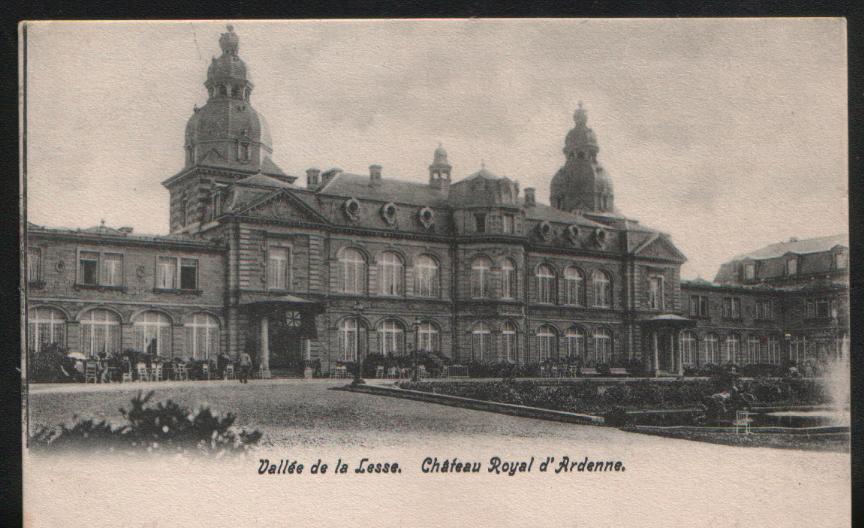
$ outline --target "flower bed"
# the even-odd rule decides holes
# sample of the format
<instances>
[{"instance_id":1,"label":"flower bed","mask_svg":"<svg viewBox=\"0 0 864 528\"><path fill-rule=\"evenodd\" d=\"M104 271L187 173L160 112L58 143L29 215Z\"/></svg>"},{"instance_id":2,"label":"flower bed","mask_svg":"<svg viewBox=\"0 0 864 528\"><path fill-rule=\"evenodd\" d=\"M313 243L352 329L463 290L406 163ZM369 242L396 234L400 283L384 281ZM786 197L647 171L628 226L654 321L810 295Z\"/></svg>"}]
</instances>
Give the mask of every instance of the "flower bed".
<instances>
[{"instance_id":1,"label":"flower bed","mask_svg":"<svg viewBox=\"0 0 864 528\"><path fill-rule=\"evenodd\" d=\"M557 383L551 384L542 380L530 381L460 382L404 382L399 384L400 388L492 401L580 413L603 414L615 409L632 410L659 409L683 409L697 406L713 394L729 388L722 379L686 380L660 383L650 380L642 379L624 383L617 383L610 385L594 382ZM819 384L811 380L789 379L765 379L737 380L740 389L754 396L757 403L768 405L813 405L829 402L828 396Z\"/></svg>"}]
</instances>

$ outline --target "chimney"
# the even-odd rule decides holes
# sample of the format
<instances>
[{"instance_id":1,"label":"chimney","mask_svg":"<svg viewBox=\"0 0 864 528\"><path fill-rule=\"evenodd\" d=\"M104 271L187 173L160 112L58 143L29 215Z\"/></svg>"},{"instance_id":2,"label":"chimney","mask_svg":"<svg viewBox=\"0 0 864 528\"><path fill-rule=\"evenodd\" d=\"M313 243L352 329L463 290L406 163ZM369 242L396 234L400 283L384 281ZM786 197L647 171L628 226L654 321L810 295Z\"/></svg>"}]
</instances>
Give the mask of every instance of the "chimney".
<instances>
[{"instance_id":1,"label":"chimney","mask_svg":"<svg viewBox=\"0 0 864 528\"><path fill-rule=\"evenodd\" d=\"M320 185L320 175L321 171L316 168L310 168L306 170L307 180L307 188L311 190L317 190Z\"/></svg>"},{"instance_id":2,"label":"chimney","mask_svg":"<svg viewBox=\"0 0 864 528\"><path fill-rule=\"evenodd\" d=\"M382 166L377 164L369 165L370 181L370 185L379 185L381 181Z\"/></svg>"},{"instance_id":3,"label":"chimney","mask_svg":"<svg viewBox=\"0 0 864 528\"><path fill-rule=\"evenodd\" d=\"M342 168L331 168L321 174L321 178L320 185L322 187L326 186L332 179L342 172Z\"/></svg>"},{"instance_id":4,"label":"chimney","mask_svg":"<svg viewBox=\"0 0 864 528\"><path fill-rule=\"evenodd\" d=\"M524 189L524 205L527 207L532 207L536 204L535 197L535 188L529 187Z\"/></svg>"}]
</instances>

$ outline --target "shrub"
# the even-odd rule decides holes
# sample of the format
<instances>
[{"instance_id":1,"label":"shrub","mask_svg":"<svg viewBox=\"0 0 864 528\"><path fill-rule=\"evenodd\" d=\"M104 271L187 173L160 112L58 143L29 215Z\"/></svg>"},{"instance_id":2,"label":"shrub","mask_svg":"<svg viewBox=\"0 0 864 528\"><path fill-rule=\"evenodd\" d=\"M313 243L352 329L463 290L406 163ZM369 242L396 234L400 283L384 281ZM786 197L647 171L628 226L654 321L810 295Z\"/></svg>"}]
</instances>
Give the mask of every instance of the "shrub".
<instances>
[{"instance_id":1,"label":"shrub","mask_svg":"<svg viewBox=\"0 0 864 528\"><path fill-rule=\"evenodd\" d=\"M79 449L116 451L179 452L195 451L204 454L216 454L228 452L242 452L257 444L263 435L258 430L250 431L233 427L236 417L230 413L223 416L215 415L205 406L194 413L170 400L153 405L148 405L153 395L152 391L143 397L140 391L131 401L131 410L119 410L128 423L115 428L107 421L80 420L70 427L62 425L58 428L40 427L31 438L31 446L37 450Z\"/></svg>"}]
</instances>

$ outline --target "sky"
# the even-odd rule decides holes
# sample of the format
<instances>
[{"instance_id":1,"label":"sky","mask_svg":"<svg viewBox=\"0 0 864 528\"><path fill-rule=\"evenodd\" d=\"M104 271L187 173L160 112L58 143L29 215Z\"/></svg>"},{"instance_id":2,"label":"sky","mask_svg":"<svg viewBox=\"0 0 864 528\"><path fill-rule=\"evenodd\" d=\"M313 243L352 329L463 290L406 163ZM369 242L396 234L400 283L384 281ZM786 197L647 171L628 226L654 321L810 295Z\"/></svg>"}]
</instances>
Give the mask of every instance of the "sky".
<instances>
[{"instance_id":1,"label":"sky","mask_svg":"<svg viewBox=\"0 0 864 528\"><path fill-rule=\"evenodd\" d=\"M304 182L307 167L336 168L363 174L373 162L383 165L383 177L426 182L433 152L440 141L448 151L455 181L476 171L482 166L537 189L537 199L547 203L550 180L565 160L561 150L579 100L583 102L600 145L599 160L613 179L616 206L624 215L668 234L689 260L682 268L682 278L713 278L720 264L734 255L783 240L848 232L846 25L842 19L771 19L463 20L383 21L46 22L27 26L27 215L30 222L54 227L133 226L138 233L168 233L168 193L160 183L182 169L184 129L195 105L204 106L206 70L227 22L233 24L254 85L251 103L271 126L275 162Z\"/></svg>"}]
</instances>

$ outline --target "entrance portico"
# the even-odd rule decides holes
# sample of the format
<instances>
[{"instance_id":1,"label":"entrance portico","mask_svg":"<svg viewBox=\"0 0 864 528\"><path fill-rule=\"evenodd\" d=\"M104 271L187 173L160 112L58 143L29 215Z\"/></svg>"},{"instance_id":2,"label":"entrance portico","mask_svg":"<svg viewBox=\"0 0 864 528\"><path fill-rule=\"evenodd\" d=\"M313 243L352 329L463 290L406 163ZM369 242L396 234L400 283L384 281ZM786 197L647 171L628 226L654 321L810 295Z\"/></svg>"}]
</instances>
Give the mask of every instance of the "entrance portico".
<instances>
[{"instance_id":1,"label":"entrance portico","mask_svg":"<svg viewBox=\"0 0 864 528\"><path fill-rule=\"evenodd\" d=\"M680 343L680 334L683 329L695 327L697 322L675 314L662 314L640 322L642 327L644 339L643 348L647 352L644 356L646 370L654 376L671 375L683 376L684 371L683 354Z\"/></svg>"},{"instance_id":2,"label":"entrance portico","mask_svg":"<svg viewBox=\"0 0 864 528\"><path fill-rule=\"evenodd\" d=\"M317 338L315 317L324 311L323 304L291 295L282 295L248 299L240 304L247 309L248 319L251 328L257 326L257 332L250 332L247 345L256 351L257 361L263 377L267 378L271 377L271 368L284 369L299 369L302 373L302 347L306 340Z\"/></svg>"}]
</instances>

